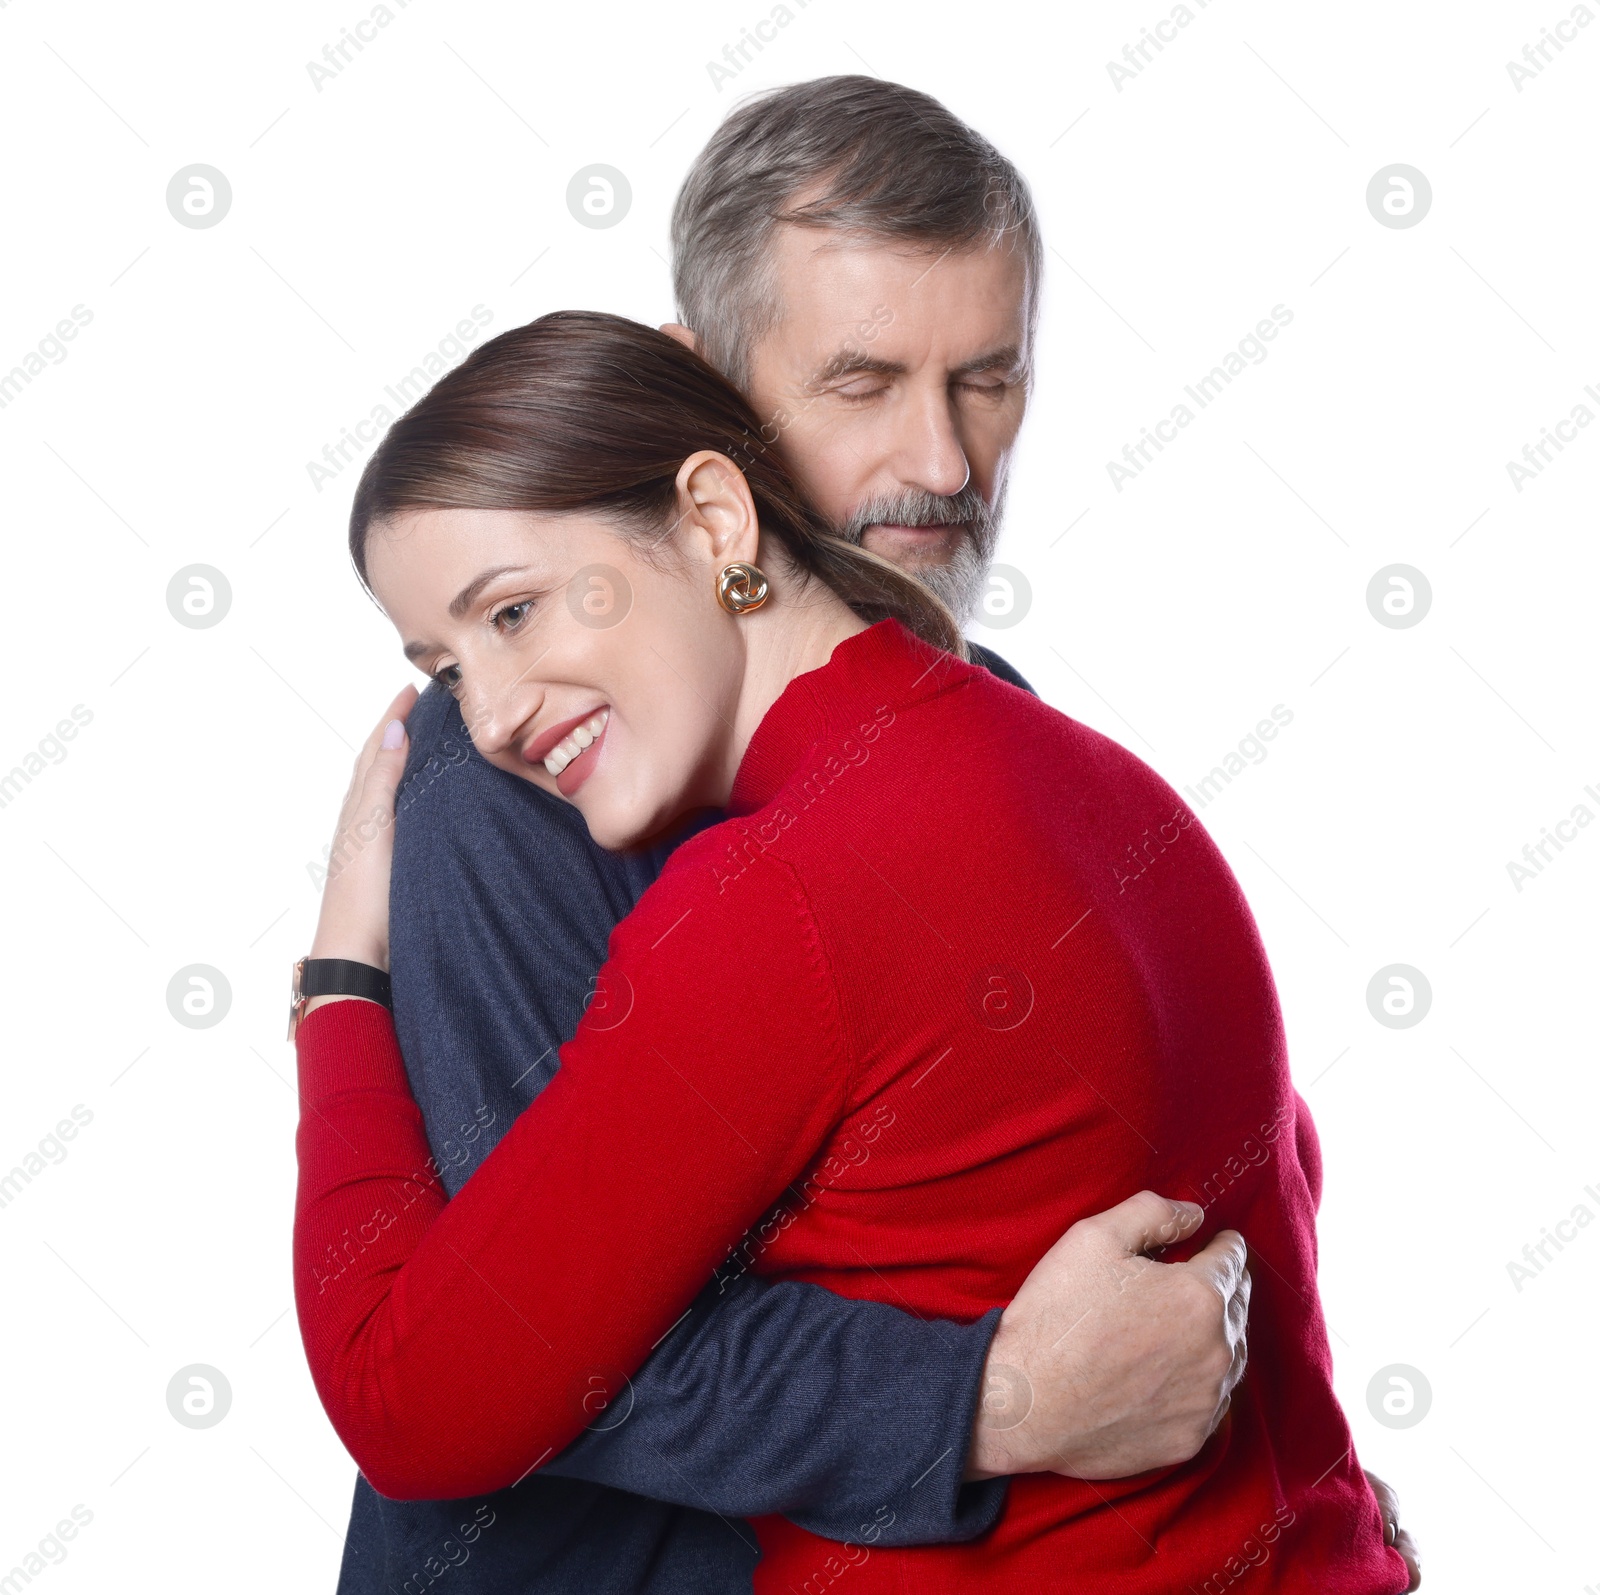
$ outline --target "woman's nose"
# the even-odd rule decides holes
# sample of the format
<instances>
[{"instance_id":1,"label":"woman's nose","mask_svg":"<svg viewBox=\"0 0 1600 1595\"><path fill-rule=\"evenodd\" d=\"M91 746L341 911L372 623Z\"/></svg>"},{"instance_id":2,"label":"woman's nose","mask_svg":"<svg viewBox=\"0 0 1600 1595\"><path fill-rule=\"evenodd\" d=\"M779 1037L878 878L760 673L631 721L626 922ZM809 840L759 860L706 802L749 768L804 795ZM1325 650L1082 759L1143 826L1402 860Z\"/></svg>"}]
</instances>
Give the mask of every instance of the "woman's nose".
<instances>
[{"instance_id":1,"label":"woman's nose","mask_svg":"<svg viewBox=\"0 0 1600 1595\"><path fill-rule=\"evenodd\" d=\"M507 683L484 682L474 687L469 682L461 697L462 716L469 735L478 751L486 756L498 755L513 746L517 732L529 719L530 711Z\"/></svg>"}]
</instances>

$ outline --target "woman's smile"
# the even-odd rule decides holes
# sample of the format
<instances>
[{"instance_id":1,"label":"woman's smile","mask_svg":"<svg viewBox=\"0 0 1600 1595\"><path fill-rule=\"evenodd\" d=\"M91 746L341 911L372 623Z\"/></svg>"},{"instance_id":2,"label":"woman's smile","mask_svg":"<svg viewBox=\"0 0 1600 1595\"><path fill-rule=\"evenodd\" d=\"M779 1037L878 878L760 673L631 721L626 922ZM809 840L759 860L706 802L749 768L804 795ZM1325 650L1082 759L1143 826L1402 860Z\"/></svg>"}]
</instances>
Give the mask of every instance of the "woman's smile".
<instances>
[{"instance_id":1,"label":"woman's smile","mask_svg":"<svg viewBox=\"0 0 1600 1595\"><path fill-rule=\"evenodd\" d=\"M595 768L610 716L610 707L604 704L599 709L564 721L548 729L523 749L523 757L529 764L541 764L554 779L561 794L570 800Z\"/></svg>"}]
</instances>

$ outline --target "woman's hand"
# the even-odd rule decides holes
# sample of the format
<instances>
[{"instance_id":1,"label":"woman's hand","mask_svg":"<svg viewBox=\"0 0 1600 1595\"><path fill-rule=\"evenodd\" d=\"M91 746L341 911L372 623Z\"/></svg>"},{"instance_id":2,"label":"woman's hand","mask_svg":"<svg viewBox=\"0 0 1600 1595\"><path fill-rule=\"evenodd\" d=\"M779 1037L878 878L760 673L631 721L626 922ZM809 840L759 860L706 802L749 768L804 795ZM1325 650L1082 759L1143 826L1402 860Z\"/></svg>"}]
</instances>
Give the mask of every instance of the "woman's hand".
<instances>
[{"instance_id":1,"label":"woman's hand","mask_svg":"<svg viewBox=\"0 0 1600 1595\"><path fill-rule=\"evenodd\" d=\"M348 959L389 969L389 894L396 790L405 765L408 748L404 722L419 696L415 686L409 685L397 695L359 753L338 820L311 957Z\"/></svg>"}]
</instances>

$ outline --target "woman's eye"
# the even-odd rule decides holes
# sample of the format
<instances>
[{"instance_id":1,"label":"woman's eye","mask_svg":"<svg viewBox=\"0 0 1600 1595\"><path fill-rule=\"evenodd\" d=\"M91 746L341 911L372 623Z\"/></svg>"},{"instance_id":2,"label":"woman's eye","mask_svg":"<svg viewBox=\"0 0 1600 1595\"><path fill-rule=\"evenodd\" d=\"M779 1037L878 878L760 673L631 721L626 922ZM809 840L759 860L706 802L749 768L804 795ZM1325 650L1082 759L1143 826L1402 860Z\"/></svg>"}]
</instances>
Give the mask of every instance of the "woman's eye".
<instances>
[{"instance_id":1,"label":"woman's eye","mask_svg":"<svg viewBox=\"0 0 1600 1595\"><path fill-rule=\"evenodd\" d=\"M520 601L505 606L498 610L491 616L491 624L498 629L515 631L523 622L533 606L531 601Z\"/></svg>"},{"instance_id":2,"label":"woman's eye","mask_svg":"<svg viewBox=\"0 0 1600 1595\"><path fill-rule=\"evenodd\" d=\"M449 665L440 668L433 673L432 679L453 693L459 687L461 678L459 666Z\"/></svg>"}]
</instances>

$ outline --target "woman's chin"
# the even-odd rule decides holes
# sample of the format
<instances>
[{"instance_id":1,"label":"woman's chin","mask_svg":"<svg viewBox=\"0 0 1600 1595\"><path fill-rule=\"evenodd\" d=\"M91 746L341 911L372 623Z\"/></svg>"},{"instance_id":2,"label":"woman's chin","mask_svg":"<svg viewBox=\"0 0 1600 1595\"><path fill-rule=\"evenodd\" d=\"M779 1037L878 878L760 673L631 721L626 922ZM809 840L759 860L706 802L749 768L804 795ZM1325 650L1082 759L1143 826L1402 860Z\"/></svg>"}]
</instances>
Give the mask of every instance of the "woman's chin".
<instances>
[{"instance_id":1,"label":"woman's chin","mask_svg":"<svg viewBox=\"0 0 1600 1595\"><path fill-rule=\"evenodd\" d=\"M595 844L609 852L621 853L639 850L649 845L653 833L643 830L639 826L616 822L603 817L596 819L584 813L585 821L591 837ZM583 804L575 804L583 813Z\"/></svg>"},{"instance_id":2,"label":"woman's chin","mask_svg":"<svg viewBox=\"0 0 1600 1595\"><path fill-rule=\"evenodd\" d=\"M593 842L611 853L641 850L674 838L686 820L686 812L668 806L652 805L637 807L612 800L604 790L606 783L601 770L588 771L572 792L563 791L559 778L552 775L542 763L531 766L513 754L492 757L487 761L538 787L580 811Z\"/></svg>"},{"instance_id":3,"label":"woman's chin","mask_svg":"<svg viewBox=\"0 0 1600 1595\"><path fill-rule=\"evenodd\" d=\"M680 812L623 810L602 801L598 792L591 794L583 792L572 801L583 816L592 840L607 851L621 853L641 850L672 839L681 828L684 817Z\"/></svg>"}]
</instances>

